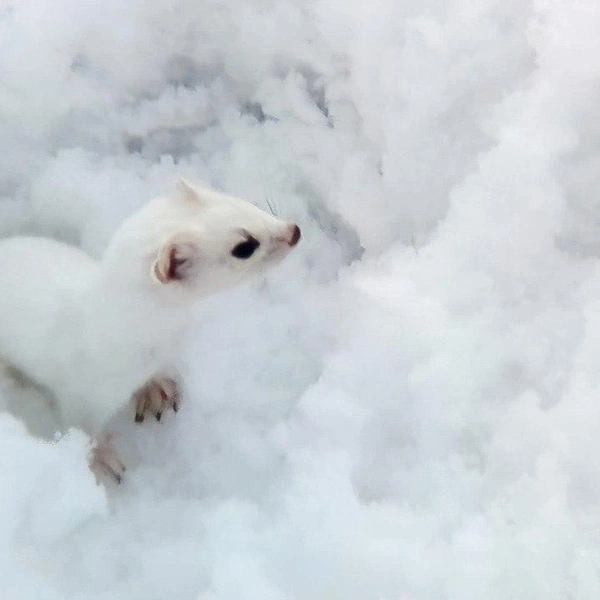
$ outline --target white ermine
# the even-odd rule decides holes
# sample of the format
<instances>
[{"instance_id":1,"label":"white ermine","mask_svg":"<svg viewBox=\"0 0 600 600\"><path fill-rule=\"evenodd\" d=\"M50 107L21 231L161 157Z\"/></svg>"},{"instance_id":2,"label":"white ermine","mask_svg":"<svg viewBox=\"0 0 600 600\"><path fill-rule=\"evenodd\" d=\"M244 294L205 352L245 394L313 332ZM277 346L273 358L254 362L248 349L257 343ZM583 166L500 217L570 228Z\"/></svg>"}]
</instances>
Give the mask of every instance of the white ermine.
<instances>
[{"instance_id":1,"label":"white ermine","mask_svg":"<svg viewBox=\"0 0 600 600\"><path fill-rule=\"evenodd\" d=\"M104 431L107 420L131 400L138 423L148 414L160 421L162 411L179 408L179 382L173 367L182 336L190 324L190 312L199 300L234 285L280 262L301 239L298 225L285 222L240 199L198 187L182 179L174 196L155 199L127 219L115 233L102 259L97 262L81 250L50 239L31 237L14 237L0 241L0 359L52 392L65 426L78 426L97 439L90 463L96 474L107 473L120 483L124 468L111 447L109 435Z\"/></svg>"}]
</instances>

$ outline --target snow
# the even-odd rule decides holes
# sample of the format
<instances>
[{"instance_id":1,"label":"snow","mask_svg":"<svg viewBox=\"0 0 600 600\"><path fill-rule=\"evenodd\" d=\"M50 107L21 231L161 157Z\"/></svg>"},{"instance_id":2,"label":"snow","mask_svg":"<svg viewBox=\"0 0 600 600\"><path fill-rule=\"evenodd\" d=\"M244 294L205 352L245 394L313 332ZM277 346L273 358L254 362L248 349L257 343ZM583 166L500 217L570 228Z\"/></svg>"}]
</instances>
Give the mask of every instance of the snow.
<instances>
[{"instance_id":1,"label":"snow","mask_svg":"<svg viewBox=\"0 0 600 600\"><path fill-rule=\"evenodd\" d=\"M134 424L130 414L115 416L116 443L128 466L126 482L118 488L98 488L86 467L86 437L75 429L54 440L52 419L38 392L1 379L0 450L0 598L14 599L343 600L596 600L600 594L600 471L597 467L600 424L600 191L600 4L586 0L337 1L333 0L81 1L3 0L0 12L0 235L26 231L66 239L98 257L121 219L183 175L248 198L302 224L303 241L290 257L266 279L205 302L184 355L186 388L183 410L159 423Z\"/></svg>"}]
</instances>

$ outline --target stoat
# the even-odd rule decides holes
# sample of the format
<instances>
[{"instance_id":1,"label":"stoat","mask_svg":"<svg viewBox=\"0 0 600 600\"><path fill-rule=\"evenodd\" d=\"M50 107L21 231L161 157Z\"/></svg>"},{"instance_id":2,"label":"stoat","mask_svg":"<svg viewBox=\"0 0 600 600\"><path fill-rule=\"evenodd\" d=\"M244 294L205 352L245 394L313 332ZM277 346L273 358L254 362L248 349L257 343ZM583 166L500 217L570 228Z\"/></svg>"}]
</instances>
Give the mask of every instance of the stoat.
<instances>
[{"instance_id":1,"label":"stoat","mask_svg":"<svg viewBox=\"0 0 600 600\"><path fill-rule=\"evenodd\" d=\"M106 422L128 402L132 402L137 423L150 414L159 421L164 410L178 410L180 398L178 377L173 367L181 340L190 324L190 313L198 301L260 273L281 261L300 240L299 225L278 219L246 201L203 188L182 180L173 196L154 199L127 219L115 233L102 259L95 260L81 250L51 239L32 237L14 237L0 241L0 358L52 393L64 425L81 427L97 440L90 462L95 473L105 472L120 482L124 468L114 453L105 430Z\"/></svg>"}]
</instances>

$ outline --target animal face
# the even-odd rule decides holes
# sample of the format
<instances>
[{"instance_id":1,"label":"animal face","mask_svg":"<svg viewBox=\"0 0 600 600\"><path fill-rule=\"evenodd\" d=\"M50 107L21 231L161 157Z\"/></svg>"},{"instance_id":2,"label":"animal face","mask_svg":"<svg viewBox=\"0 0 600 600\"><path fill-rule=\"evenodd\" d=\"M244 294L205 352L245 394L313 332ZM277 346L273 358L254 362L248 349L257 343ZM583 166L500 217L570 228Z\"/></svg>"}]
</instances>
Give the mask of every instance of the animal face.
<instances>
[{"instance_id":1,"label":"animal face","mask_svg":"<svg viewBox=\"0 0 600 600\"><path fill-rule=\"evenodd\" d=\"M159 246L151 271L153 279L163 285L189 290L202 295L224 289L262 272L281 261L300 240L301 234L299 227L294 223L283 221L242 200L200 188L186 181L180 181L177 197L160 201L152 208L156 218L161 218L164 224L165 238Z\"/></svg>"}]
</instances>

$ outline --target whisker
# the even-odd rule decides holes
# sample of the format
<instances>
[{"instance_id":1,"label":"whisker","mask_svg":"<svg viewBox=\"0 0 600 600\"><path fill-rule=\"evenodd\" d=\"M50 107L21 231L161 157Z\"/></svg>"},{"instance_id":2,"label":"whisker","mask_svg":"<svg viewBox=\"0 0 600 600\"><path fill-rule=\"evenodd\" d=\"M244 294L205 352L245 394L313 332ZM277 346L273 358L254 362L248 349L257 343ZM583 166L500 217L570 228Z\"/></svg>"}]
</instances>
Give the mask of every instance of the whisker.
<instances>
[{"instance_id":1,"label":"whisker","mask_svg":"<svg viewBox=\"0 0 600 600\"><path fill-rule=\"evenodd\" d=\"M275 207L268 195L265 198L267 205L272 215L276 217L278 216L277 212L275 209Z\"/></svg>"}]
</instances>

